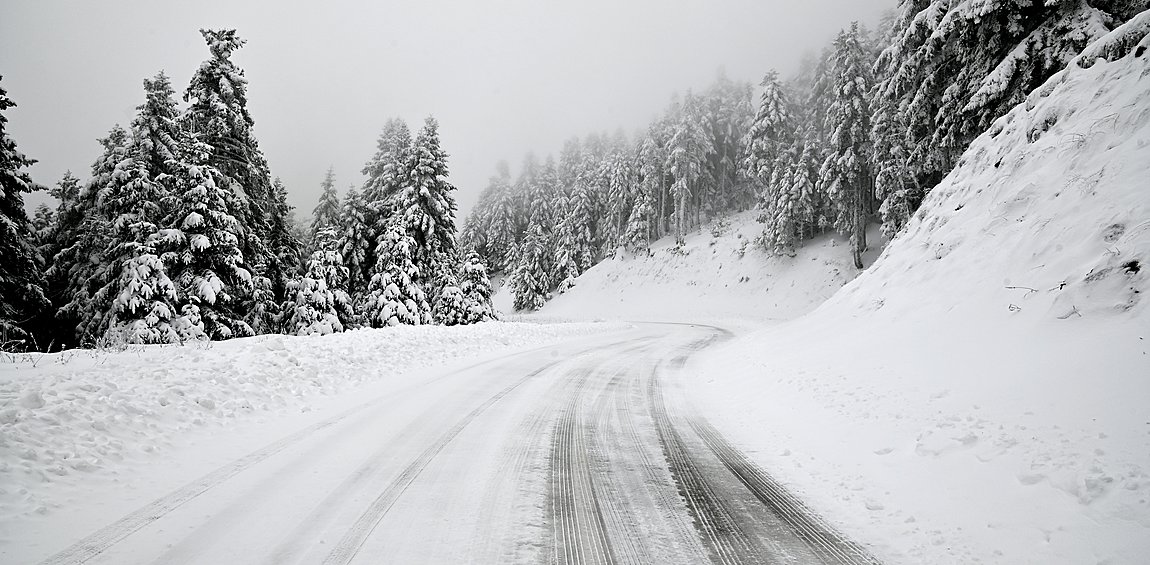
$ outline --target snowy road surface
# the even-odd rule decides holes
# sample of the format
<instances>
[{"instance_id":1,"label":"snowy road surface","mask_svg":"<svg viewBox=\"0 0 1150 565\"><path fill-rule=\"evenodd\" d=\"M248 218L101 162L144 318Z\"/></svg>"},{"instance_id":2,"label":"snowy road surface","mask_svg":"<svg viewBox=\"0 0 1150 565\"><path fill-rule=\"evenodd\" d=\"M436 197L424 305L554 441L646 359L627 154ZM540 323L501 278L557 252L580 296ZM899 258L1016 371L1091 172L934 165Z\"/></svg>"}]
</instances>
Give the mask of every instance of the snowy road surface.
<instances>
[{"instance_id":1,"label":"snowy road surface","mask_svg":"<svg viewBox=\"0 0 1150 565\"><path fill-rule=\"evenodd\" d=\"M43 561L47 564L82 563L872 563L873 559L854 543L842 539L725 440L682 398L680 385L691 354L729 336L724 330L702 326L651 324L625 332L576 340L447 372L312 425L254 451L122 517L110 516L105 525Z\"/></svg>"}]
</instances>

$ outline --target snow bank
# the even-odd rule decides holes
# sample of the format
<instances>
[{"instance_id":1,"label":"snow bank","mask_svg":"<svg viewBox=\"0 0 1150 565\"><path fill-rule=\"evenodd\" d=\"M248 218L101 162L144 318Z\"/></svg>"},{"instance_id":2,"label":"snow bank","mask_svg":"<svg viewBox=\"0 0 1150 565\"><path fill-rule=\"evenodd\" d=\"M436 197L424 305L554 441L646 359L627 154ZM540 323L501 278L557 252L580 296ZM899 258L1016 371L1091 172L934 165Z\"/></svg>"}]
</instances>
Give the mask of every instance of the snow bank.
<instances>
[{"instance_id":1,"label":"snow bank","mask_svg":"<svg viewBox=\"0 0 1150 565\"><path fill-rule=\"evenodd\" d=\"M598 264L579 277L574 288L554 298L540 310L539 315L581 319L595 318L657 321L710 320L730 318L745 319L790 319L814 309L856 275L845 239L828 235L807 243L794 257L771 256L752 242L764 229L755 219L757 212L751 211L735 215L687 236L685 244L677 248L669 236L653 244L649 255L634 256L623 252ZM873 245L868 260L872 260L882 245ZM877 230L870 235L872 242L880 242ZM501 304L510 304L509 298L497 297Z\"/></svg>"},{"instance_id":2,"label":"snow bank","mask_svg":"<svg viewBox=\"0 0 1150 565\"><path fill-rule=\"evenodd\" d=\"M698 359L691 388L703 410L756 460L806 498L810 505L865 543L886 563L1144 563L1150 550L1150 320L1145 299L1150 242L1150 56L1135 48L1123 59L1062 71L973 143L956 169L931 193L917 217L868 270L807 317L764 330Z\"/></svg>"},{"instance_id":3,"label":"snow bank","mask_svg":"<svg viewBox=\"0 0 1150 565\"><path fill-rule=\"evenodd\" d=\"M293 416L311 410L326 398L355 391L366 384L391 379L403 373L456 360L484 357L610 329L610 325L576 324L485 323L469 326L408 326L378 330L360 330L324 337L261 336L222 342L175 346L135 346L122 351L79 350L53 354L19 354L0 357L0 522L32 514L42 514L62 506L58 494L83 483L93 474L117 474L118 468L147 460L155 453L181 444L193 431L232 429L246 423Z\"/></svg>"}]
</instances>

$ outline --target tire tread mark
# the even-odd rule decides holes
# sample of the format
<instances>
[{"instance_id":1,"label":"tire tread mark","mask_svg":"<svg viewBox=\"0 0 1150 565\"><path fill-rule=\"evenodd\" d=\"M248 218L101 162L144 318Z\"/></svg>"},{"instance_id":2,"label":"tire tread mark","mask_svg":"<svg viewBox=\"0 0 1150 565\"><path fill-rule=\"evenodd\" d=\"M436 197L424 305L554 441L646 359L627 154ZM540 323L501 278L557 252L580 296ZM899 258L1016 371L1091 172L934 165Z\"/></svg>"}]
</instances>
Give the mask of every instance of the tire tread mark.
<instances>
[{"instance_id":1,"label":"tire tread mark","mask_svg":"<svg viewBox=\"0 0 1150 565\"><path fill-rule=\"evenodd\" d=\"M551 497L553 564L616 563L616 557L608 536L600 504L593 486L576 419L580 399L592 372L589 368L581 371L575 390L556 423L553 434L552 463L552 493Z\"/></svg>"},{"instance_id":2,"label":"tire tread mark","mask_svg":"<svg viewBox=\"0 0 1150 565\"><path fill-rule=\"evenodd\" d=\"M617 550L616 556L619 562L640 564L652 562L645 546L640 542L642 535L634 526L633 521L629 521L630 513L621 506L617 498L610 496L611 490L618 490L613 484L609 471L590 469L589 477L598 506L604 509L606 518L620 530L613 535L609 535L615 530L605 528L612 546ZM614 399L620 394L621 383L627 372L628 368L618 368L610 373L611 377L599 394L589 411L594 423L591 427L581 422L579 428L587 432L587 447L584 451L589 455L588 465L599 462L604 469L608 466L606 453L610 450L603 448L602 430L610 428L615 414L610 409ZM601 496L604 492L608 493L606 497Z\"/></svg>"},{"instance_id":3,"label":"tire tread mark","mask_svg":"<svg viewBox=\"0 0 1150 565\"><path fill-rule=\"evenodd\" d=\"M633 420L636 410L642 411L642 416L654 419L645 400L644 385L641 378L632 380L628 396L620 394L616 398L616 409L623 430L639 459L645 481L652 486L665 482L665 475L658 473L655 468L665 468L665 461L660 461L656 464L646 450L648 443L643 440ZM675 494L670 494L666 489L654 488L650 490L663 509L675 508L684 502ZM690 524L675 518L672 523L679 538L683 540L697 539L697 532ZM707 558L704 553L699 553L692 556L700 560ZM697 550L706 548L701 546L695 546Z\"/></svg>"},{"instance_id":4,"label":"tire tread mark","mask_svg":"<svg viewBox=\"0 0 1150 565\"><path fill-rule=\"evenodd\" d=\"M358 553L364 542L398 499L429 463L474 420L485 411L524 383L558 363L553 362L532 372L504 388L467 414L410 463L400 474L368 507L333 548L323 562L326 565L345 564L350 562Z\"/></svg>"},{"instance_id":5,"label":"tire tread mark","mask_svg":"<svg viewBox=\"0 0 1150 565\"><path fill-rule=\"evenodd\" d=\"M657 434L666 459L681 496L683 497L707 548L715 562L725 564L752 562L748 557L757 553L749 537L734 519L732 513L709 485L703 474L689 457L687 449L681 437L671 422L666 410L663 395L660 389L656 368L647 385L648 401L655 421Z\"/></svg>"},{"instance_id":6,"label":"tire tread mark","mask_svg":"<svg viewBox=\"0 0 1150 565\"><path fill-rule=\"evenodd\" d=\"M725 467L762 503L792 529L796 535L827 563L835 563L843 565L878 565L878 561L859 545L840 534L768 474L750 461L721 436L716 429L700 416L689 419L689 424Z\"/></svg>"},{"instance_id":7,"label":"tire tread mark","mask_svg":"<svg viewBox=\"0 0 1150 565\"><path fill-rule=\"evenodd\" d=\"M369 403L356 407L333 418L309 426L230 463L134 511L115 522L106 526L41 562L41 565L54 565L77 564L87 562L130 535L248 468L274 455L314 433L337 423L366 407Z\"/></svg>"}]
</instances>

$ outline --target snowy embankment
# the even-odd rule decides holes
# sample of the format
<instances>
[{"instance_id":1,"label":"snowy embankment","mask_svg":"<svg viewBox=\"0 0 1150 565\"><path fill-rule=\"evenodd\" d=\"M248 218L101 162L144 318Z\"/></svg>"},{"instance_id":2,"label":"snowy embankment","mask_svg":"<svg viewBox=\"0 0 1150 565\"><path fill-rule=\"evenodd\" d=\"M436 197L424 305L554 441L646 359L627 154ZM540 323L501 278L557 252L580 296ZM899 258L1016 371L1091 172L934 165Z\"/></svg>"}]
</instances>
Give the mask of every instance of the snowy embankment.
<instances>
[{"instance_id":1,"label":"snowy embankment","mask_svg":"<svg viewBox=\"0 0 1150 565\"><path fill-rule=\"evenodd\" d=\"M121 350L76 350L53 354L5 354L0 360L0 544L5 543L3 522L68 509L69 501L94 487L93 482L119 481L131 468L163 461L167 451L177 451L193 442L219 447L251 426L268 424L274 440L278 430L292 429L303 416L360 400L367 389L411 384L411 373L446 363L477 360L619 327L599 324L535 324L494 322L458 327L401 327L378 330L359 330L323 337L265 336L182 346L136 346ZM212 456L210 447L196 459Z\"/></svg>"},{"instance_id":2,"label":"snowy embankment","mask_svg":"<svg viewBox=\"0 0 1150 565\"><path fill-rule=\"evenodd\" d=\"M867 543L885 563L1144 564L1150 552L1150 308L1146 300L1150 254L1150 60L1148 36L1129 56L1060 72L973 143L956 169L931 193L917 217L869 269L808 316L763 330L701 356L691 367L690 393L704 413L761 464L852 537Z\"/></svg>"},{"instance_id":3,"label":"snowy embankment","mask_svg":"<svg viewBox=\"0 0 1150 565\"><path fill-rule=\"evenodd\" d=\"M634 256L623 252L596 265L578 278L574 289L555 297L534 316L543 318L663 321L739 320L754 321L790 319L812 310L853 278L857 272L852 263L846 239L831 235L820 236L797 251L795 258L770 256L752 241L764 228L754 219L759 212L751 211L734 215L720 223L688 235L683 246L675 246L671 236L653 243L649 255ZM510 311L510 297L504 287L496 297L497 305ZM868 261L874 259L881 247L876 229L870 236L875 248L867 256Z\"/></svg>"}]
</instances>

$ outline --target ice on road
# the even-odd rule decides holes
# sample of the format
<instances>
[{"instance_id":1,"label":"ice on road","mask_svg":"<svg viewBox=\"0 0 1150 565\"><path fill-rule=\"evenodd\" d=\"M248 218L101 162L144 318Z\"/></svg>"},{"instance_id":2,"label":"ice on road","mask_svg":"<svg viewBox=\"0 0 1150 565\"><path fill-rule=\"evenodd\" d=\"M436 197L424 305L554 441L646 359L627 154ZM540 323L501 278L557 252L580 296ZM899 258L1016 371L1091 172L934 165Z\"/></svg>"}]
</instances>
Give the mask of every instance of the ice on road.
<instances>
[{"instance_id":1,"label":"ice on road","mask_svg":"<svg viewBox=\"0 0 1150 565\"><path fill-rule=\"evenodd\" d=\"M626 331L582 338L449 371L325 419L247 454L126 515L107 517L107 524L91 532L72 532L79 541L57 549L44 563L717 563L873 563L873 559L858 545L841 537L723 438L683 397L681 383L690 376L690 355L729 336L723 329L693 325L645 324Z\"/></svg>"}]
</instances>

